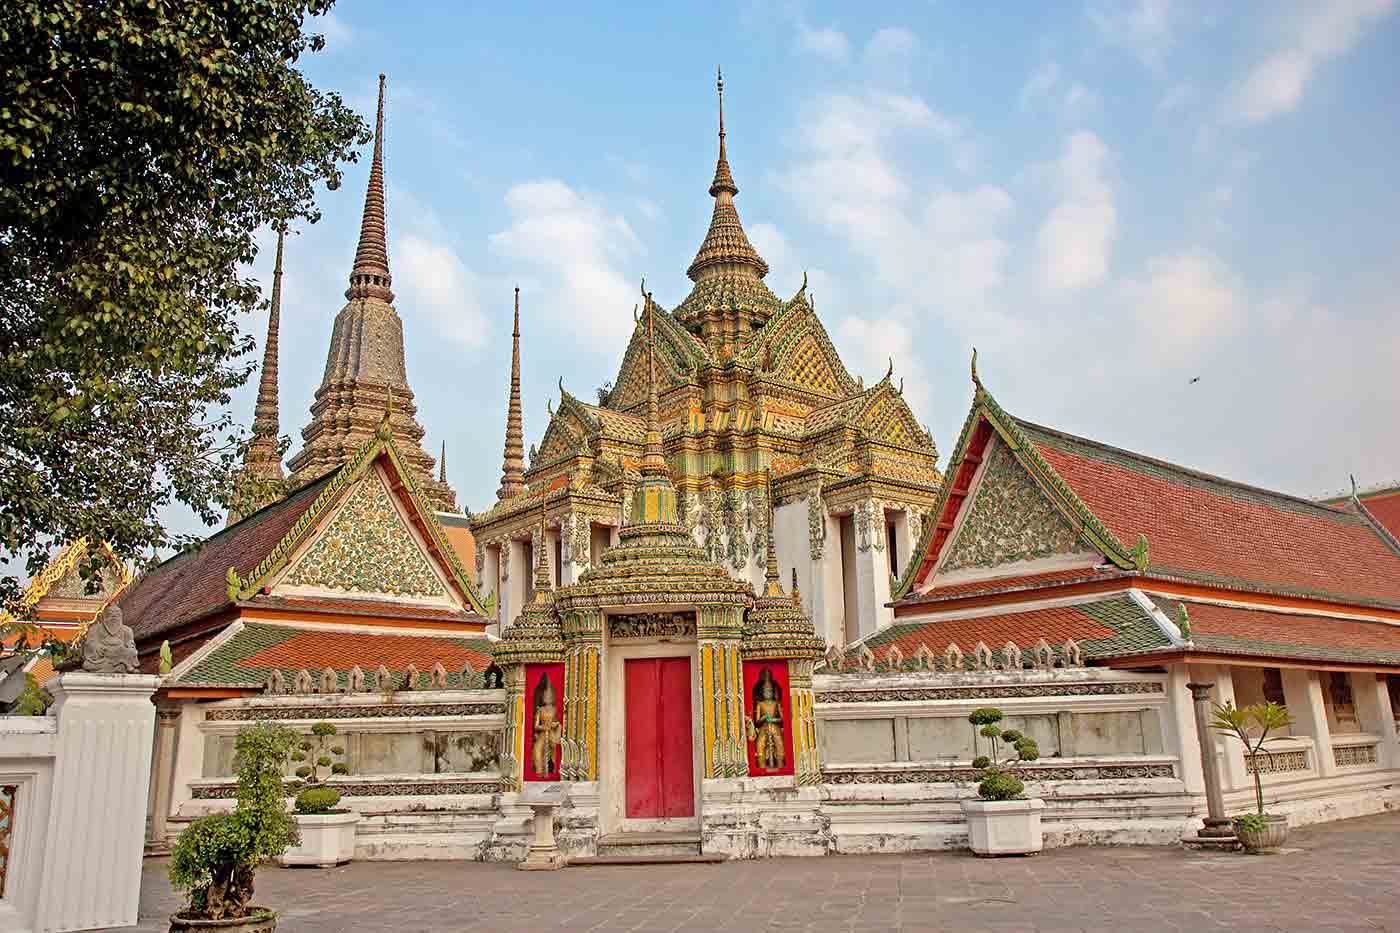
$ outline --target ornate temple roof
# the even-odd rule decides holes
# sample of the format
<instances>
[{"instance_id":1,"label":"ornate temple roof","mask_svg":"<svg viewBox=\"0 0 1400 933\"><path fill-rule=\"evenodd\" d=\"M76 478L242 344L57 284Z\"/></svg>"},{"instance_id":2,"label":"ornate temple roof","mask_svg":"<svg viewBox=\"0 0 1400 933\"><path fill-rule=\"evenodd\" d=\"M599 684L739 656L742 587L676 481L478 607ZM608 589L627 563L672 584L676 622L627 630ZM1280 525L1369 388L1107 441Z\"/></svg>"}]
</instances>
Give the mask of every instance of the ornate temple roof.
<instances>
[{"instance_id":1,"label":"ornate temple roof","mask_svg":"<svg viewBox=\"0 0 1400 933\"><path fill-rule=\"evenodd\" d=\"M935 566L969 497L971 479L990 442L1003 444L1087 547L1120 569L1150 578L1195 583L1246 592L1400 608L1400 545L1368 516L1214 476L1018 419L1002 410L977 377L974 358L975 399L957 449L946 471L950 478L915 553L922 556L911 565L896 594L897 598L932 585Z\"/></svg>"},{"instance_id":2,"label":"ornate temple roof","mask_svg":"<svg viewBox=\"0 0 1400 933\"><path fill-rule=\"evenodd\" d=\"M376 429L381 414L392 397L392 430L402 453L436 509L456 512L456 496L451 487L434 475L434 460L421 446L425 431L415 418L416 408L406 375L402 320L393 305L386 232L383 154L384 140L384 78L381 74L372 162L356 253L345 295L347 302L335 319L323 379L311 408L311 419L302 432L304 446L288 463L296 483L307 483L345 463Z\"/></svg>"},{"instance_id":3,"label":"ornate temple roof","mask_svg":"<svg viewBox=\"0 0 1400 933\"><path fill-rule=\"evenodd\" d=\"M693 330L700 330L706 318L741 310L750 317L753 325L760 324L778 309L780 302L762 281L770 268L750 242L742 226L734 201L738 191L728 162L723 114L723 81L721 75L716 78L719 97L719 151L714 178L708 191L715 201L709 228L686 274L697 284L676 309L676 317Z\"/></svg>"},{"instance_id":4,"label":"ornate temple roof","mask_svg":"<svg viewBox=\"0 0 1400 933\"><path fill-rule=\"evenodd\" d=\"M389 670L396 690L404 689L405 673L411 664L419 673L418 689L429 687L429 671L438 663L447 671L447 689L482 688L484 671L491 665L492 642L484 638L466 638L415 632L361 631L317 625L286 625L238 621L173 671L165 686L186 689L202 687L262 690L273 671L279 671L289 687L300 670L308 670L317 680L327 667L336 672L337 690L345 690L351 669L358 666L367 678L381 665ZM473 673L462 676L469 667Z\"/></svg>"},{"instance_id":5,"label":"ornate temple roof","mask_svg":"<svg viewBox=\"0 0 1400 933\"><path fill-rule=\"evenodd\" d=\"M426 622L480 622L487 611L410 467L398 450L386 411L377 430L341 467L301 487L284 498L210 536L196 548L175 555L134 580L118 601L140 645L147 645L173 631L196 622L247 608L358 615L377 607L379 616L416 619ZM457 599L444 603L403 596L398 600L363 600L348 592L345 596L275 597L265 588L307 545L368 473L377 468L383 469L404 512L443 571ZM387 529L368 511L362 523L379 536L380 560L389 561ZM337 554L337 563L352 571L353 555Z\"/></svg>"}]
</instances>

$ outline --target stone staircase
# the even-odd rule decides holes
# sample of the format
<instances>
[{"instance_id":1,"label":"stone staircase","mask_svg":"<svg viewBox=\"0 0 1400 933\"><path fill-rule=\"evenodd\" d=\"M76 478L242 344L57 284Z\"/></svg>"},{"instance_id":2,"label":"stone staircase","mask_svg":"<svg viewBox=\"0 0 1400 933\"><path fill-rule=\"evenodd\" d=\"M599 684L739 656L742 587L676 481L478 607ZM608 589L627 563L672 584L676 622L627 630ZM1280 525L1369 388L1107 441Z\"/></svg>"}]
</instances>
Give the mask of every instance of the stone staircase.
<instances>
[{"instance_id":1,"label":"stone staircase","mask_svg":"<svg viewBox=\"0 0 1400 933\"><path fill-rule=\"evenodd\" d=\"M724 856L715 854L702 854L699 832L627 832L604 835L598 841L596 856L571 858L568 864L581 866L594 865L630 865L696 863L718 863L726 860Z\"/></svg>"}]
</instances>

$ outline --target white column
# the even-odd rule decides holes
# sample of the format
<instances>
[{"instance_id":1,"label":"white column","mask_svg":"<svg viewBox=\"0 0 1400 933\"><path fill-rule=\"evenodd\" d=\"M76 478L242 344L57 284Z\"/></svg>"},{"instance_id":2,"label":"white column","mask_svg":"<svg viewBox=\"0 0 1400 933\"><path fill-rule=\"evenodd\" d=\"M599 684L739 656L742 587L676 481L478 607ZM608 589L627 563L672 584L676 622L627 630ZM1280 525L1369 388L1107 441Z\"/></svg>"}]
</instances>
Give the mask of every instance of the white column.
<instances>
[{"instance_id":1,"label":"white column","mask_svg":"<svg viewBox=\"0 0 1400 933\"><path fill-rule=\"evenodd\" d=\"M1361 727L1364 731L1376 734L1380 737L1377 752L1378 765L1385 768L1400 768L1400 744L1397 740L1397 729L1385 675L1366 673L1350 674L1357 711Z\"/></svg>"},{"instance_id":2,"label":"white column","mask_svg":"<svg viewBox=\"0 0 1400 933\"><path fill-rule=\"evenodd\" d=\"M820 520L825 530L825 537L820 559L811 561L810 572L812 578L810 588L814 594L812 617L817 630L829 644L842 645L848 643L844 629L845 609L845 583L843 577L840 516L829 515L823 506Z\"/></svg>"},{"instance_id":3,"label":"white column","mask_svg":"<svg viewBox=\"0 0 1400 933\"><path fill-rule=\"evenodd\" d=\"M151 810L149 840L158 850L167 847L167 823L170 813L172 784L174 779L176 729L180 715L180 708L173 706L159 706L157 712L155 747L153 752Z\"/></svg>"},{"instance_id":4,"label":"white column","mask_svg":"<svg viewBox=\"0 0 1400 933\"><path fill-rule=\"evenodd\" d=\"M1253 779L1248 773L1242 743L1224 734L1212 730L1218 759L1222 762L1221 774L1224 787L1231 789L1253 788ZM1239 706L1234 690L1232 670L1228 665L1220 665L1213 668L1203 667L1201 677L1207 680L1213 679L1215 684L1213 701L1222 705L1227 703Z\"/></svg>"},{"instance_id":5,"label":"white column","mask_svg":"<svg viewBox=\"0 0 1400 933\"><path fill-rule=\"evenodd\" d=\"M1318 671L1284 668L1281 673L1287 708L1294 723L1293 735L1308 735L1313 740L1316 770L1319 776L1326 777L1334 775L1336 770L1331 741L1331 737L1321 680Z\"/></svg>"},{"instance_id":6,"label":"white column","mask_svg":"<svg viewBox=\"0 0 1400 933\"><path fill-rule=\"evenodd\" d=\"M857 506L855 538L855 558L857 631L858 637L864 637L890 624L893 620L893 612L886 604L890 599L888 557L885 551L885 529L884 512L878 501L868 500Z\"/></svg>"},{"instance_id":7,"label":"white column","mask_svg":"<svg viewBox=\"0 0 1400 933\"><path fill-rule=\"evenodd\" d=\"M1178 757L1180 775L1186 791L1191 794L1203 794L1205 789L1200 748L1195 722L1194 703L1187 683L1193 679L1185 664L1173 664L1169 670L1166 688L1167 704L1162 721L1164 727L1166 744Z\"/></svg>"},{"instance_id":8,"label":"white column","mask_svg":"<svg viewBox=\"0 0 1400 933\"><path fill-rule=\"evenodd\" d=\"M143 853L145 807L149 787L155 713L151 698L160 681L159 676L75 673L61 675L52 689L57 729L51 800L36 925L36 930L59 931L134 925L137 921Z\"/></svg>"},{"instance_id":9,"label":"white column","mask_svg":"<svg viewBox=\"0 0 1400 933\"><path fill-rule=\"evenodd\" d=\"M510 626L519 614L525 603L525 593L533 568L529 566L526 558L527 550L527 541L510 539L503 550L503 555L507 561L508 579L503 586L502 613L501 617L503 629Z\"/></svg>"}]
</instances>

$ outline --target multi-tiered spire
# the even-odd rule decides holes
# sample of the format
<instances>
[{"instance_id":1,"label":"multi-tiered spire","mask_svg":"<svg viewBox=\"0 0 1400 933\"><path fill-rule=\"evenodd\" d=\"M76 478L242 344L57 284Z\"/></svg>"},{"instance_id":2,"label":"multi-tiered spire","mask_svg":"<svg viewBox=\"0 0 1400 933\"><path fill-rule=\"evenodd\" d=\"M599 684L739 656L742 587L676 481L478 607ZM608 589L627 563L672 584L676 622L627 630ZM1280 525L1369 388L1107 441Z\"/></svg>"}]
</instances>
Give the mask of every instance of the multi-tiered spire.
<instances>
[{"instance_id":1,"label":"multi-tiered spire","mask_svg":"<svg viewBox=\"0 0 1400 933\"><path fill-rule=\"evenodd\" d=\"M435 509L456 512L456 496L441 474L434 475L434 459L421 446L425 431L417 421L414 396L406 378L403 323L393 305L385 213L384 127L385 119L385 77L380 75L374 146L357 247L346 293L347 303L336 317L323 378L311 409L312 419L302 432L304 448L288 463L298 483L308 482L344 464L376 430L393 394L393 411L388 425L399 451Z\"/></svg>"},{"instance_id":2,"label":"multi-tiered spire","mask_svg":"<svg viewBox=\"0 0 1400 933\"><path fill-rule=\"evenodd\" d=\"M280 480L284 476L280 457L277 450L280 427L278 373L280 316L282 289L285 230L279 227L271 292L269 316L252 431L253 439L245 457L245 469L256 473L264 478Z\"/></svg>"},{"instance_id":3,"label":"multi-tiered spire","mask_svg":"<svg viewBox=\"0 0 1400 933\"><path fill-rule=\"evenodd\" d=\"M647 348L648 388L644 453L640 467L641 479L633 493L631 525L678 525L676 494L663 453L663 440L659 424L656 378L654 321L656 306L650 293L645 293Z\"/></svg>"},{"instance_id":4,"label":"multi-tiered spire","mask_svg":"<svg viewBox=\"0 0 1400 933\"><path fill-rule=\"evenodd\" d=\"M717 70L717 89L719 101L719 153L709 193L715 200L710 227L686 274L696 283L690 294L676 309L676 314L687 327L702 334L708 343L722 347L745 342L749 331L763 323L777 308L778 300L763 282L770 268L747 238L734 203L738 190L728 161L723 108L723 74Z\"/></svg>"},{"instance_id":5,"label":"multi-tiered spire","mask_svg":"<svg viewBox=\"0 0 1400 933\"><path fill-rule=\"evenodd\" d=\"M516 497L524 488L524 466L523 421L521 399L520 354L520 290L518 285L515 290L512 342L511 377L501 481L498 491L498 500L506 500Z\"/></svg>"}]
</instances>

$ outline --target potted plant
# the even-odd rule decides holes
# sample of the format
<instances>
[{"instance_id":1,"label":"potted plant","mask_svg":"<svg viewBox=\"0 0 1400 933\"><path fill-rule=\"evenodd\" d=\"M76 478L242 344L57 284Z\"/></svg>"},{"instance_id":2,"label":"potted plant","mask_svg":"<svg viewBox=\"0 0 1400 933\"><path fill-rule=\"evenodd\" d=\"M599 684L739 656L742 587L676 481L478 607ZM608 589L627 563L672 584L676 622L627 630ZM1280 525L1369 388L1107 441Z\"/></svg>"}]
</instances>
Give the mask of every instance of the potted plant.
<instances>
[{"instance_id":1,"label":"potted plant","mask_svg":"<svg viewBox=\"0 0 1400 933\"><path fill-rule=\"evenodd\" d=\"M349 808L339 808L342 794L324 782L331 775L348 774L349 770L343 759L345 748L335 743L336 727L327 721L312 725L312 736L301 741L292 755L293 761L306 762L295 770L305 785L294 800L294 817L299 830L300 842L283 853L279 860L283 866L308 865L331 867L351 860L354 855L356 826L360 815Z\"/></svg>"},{"instance_id":2,"label":"potted plant","mask_svg":"<svg viewBox=\"0 0 1400 933\"><path fill-rule=\"evenodd\" d=\"M1215 704L1211 728L1242 742L1253 778L1255 791L1256 812L1233 817L1232 822L1237 837L1246 851L1257 854L1277 852L1286 840L1288 833L1288 816L1265 813L1259 756L1272 756L1264 747L1267 742L1280 736L1270 734L1291 725L1286 706L1272 702L1255 703L1238 709L1228 702L1223 705Z\"/></svg>"},{"instance_id":3,"label":"potted plant","mask_svg":"<svg viewBox=\"0 0 1400 933\"><path fill-rule=\"evenodd\" d=\"M974 727L974 747L978 754L971 763L978 771L978 799L964 799L961 804L969 829L969 840L972 851L979 856L1034 854L1044 848L1040 820L1043 800L1023 798L1024 784L1013 769L1016 764L1036 760L1040 755L1034 739L1014 729L1003 729L998 725L1004 714L996 708L979 708L969 715L969 721ZM980 738L989 739L991 755L980 754ZM1007 747L1005 754L998 755L998 740Z\"/></svg>"},{"instance_id":4,"label":"potted plant","mask_svg":"<svg viewBox=\"0 0 1400 933\"><path fill-rule=\"evenodd\" d=\"M283 770L298 736L281 724L261 723L240 732L234 744L238 763L236 807L230 812L211 814L194 821L180 834L173 851L169 874L173 885L185 892L188 906L171 917L170 932L219 930L228 933L270 933L276 928L276 915L272 910L252 904L255 871L265 861L275 857L297 841L297 826L286 809Z\"/></svg>"}]
</instances>

